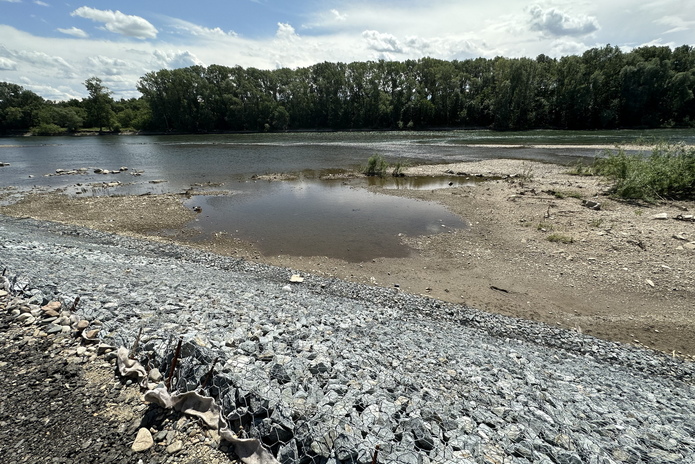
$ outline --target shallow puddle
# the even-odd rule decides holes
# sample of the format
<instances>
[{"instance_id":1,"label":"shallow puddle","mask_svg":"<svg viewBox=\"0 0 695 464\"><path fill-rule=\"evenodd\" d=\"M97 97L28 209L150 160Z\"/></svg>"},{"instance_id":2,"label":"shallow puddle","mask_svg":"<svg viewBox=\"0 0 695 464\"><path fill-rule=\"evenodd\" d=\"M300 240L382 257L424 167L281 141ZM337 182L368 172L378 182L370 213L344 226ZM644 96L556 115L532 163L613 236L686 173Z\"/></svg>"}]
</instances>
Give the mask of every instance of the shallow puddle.
<instances>
[{"instance_id":1,"label":"shallow puddle","mask_svg":"<svg viewBox=\"0 0 695 464\"><path fill-rule=\"evenodd\" d=\"M387 176L382 178L376 177L371 177L367 179L370 186L379 186L385 189L418 190L428 190L468 186L472 186L484 181L491 180L489 177L477 176L441 176L437 177L427 176L415 176L399 177Z\"/></svg>"},{"instance_id":2,"label":"shallow puddle","mask_svg":"<svg viewBox=\"0 0 695 464\"><path fill-rule=\"evenodd\" d=\"M259 182L249 185L237 194L222 196L195 196L184 203L191 208L201 208L201 213L187 227L200 233L195 240L208 240L214 233L224 232L233 237L254 242L263 255L324 256L358 263L380 257L406 257L412 251L402 243L400 235L412 236L442 233L467 226L464 221L437 203L379 194L338 181L303 180L299 181Z\"/></svg>"}]
</instances>

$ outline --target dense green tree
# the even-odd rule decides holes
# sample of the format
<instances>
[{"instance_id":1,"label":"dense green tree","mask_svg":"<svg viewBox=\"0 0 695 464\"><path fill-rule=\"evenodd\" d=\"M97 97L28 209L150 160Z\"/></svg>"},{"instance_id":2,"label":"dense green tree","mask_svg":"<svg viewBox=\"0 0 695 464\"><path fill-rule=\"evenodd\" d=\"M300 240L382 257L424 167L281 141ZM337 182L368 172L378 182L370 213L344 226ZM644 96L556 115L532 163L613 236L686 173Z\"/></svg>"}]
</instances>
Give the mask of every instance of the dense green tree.
<instances>
[{"instance_id":1,"label":"dense green tree","mask_svg":"<svg viewBox=\"0 0 695 464\"><path fill-rule=\"evenodd\" d=\"M83 123L83 117L80 115L85 113L80 108L57 106L59 105L47 105L39 110L35 118L34 118L39 125L54 125L69 132L74 132L81 128Z\"/></svg>"},{"instance_id":2,"label":"dense green tree","mask_svg":"<svg viewBox=\"0 0 695 464\"><path fill-rule=\"evenodd\" d=\"M499 60L495 70L497 81L496 86L497 90L493 105L493 109L495 116L495 128L505 130L509 129L520 130L532 128L535 124L535 113L537 84L536 79L536 62L526 58L510 60Z\"/></svg>"},{"instance_id":3,"label":"dense green tree","mask_svg":"<svg viewBox=\"0 0 695 464\"><path fill-rule=\"evenodd\" d=\"M128 99L122 99L118 102L114 102L113 109L115 113L116 126L121 130L144 130L150 128L151 118L151 113L149 107L143 98L132 98Z\"/></svg>"},{"instance_id":4,"label":"dense green tree","mask_svg":"<svg viewBox=\"0 0 695 464\"><path fill-rule=\"evenodd\" d=\"M100 132L106 127L110 129L114 121L113 101L111 97L112 92L103 84L101 79L97 77L92 77L83 82L89 94L84 103L87 114L87 125L94 127L98 127Z\"/></svg>"},{"instance_id":5,"label":"dense green tree","mask_svg":"<svg viewBox=\"0 0 695 464\"><path fill-rule=\"evenodd\" d=\"M562 57L558 62L557 75L557 86L555 102L556 125L561 128L572 129L585 129L590 128L591 105L592 97L590 80L586 76L586 67L582 59L576 56Z\"/></svg>"},{"instance_id":6,"label":"dense green tree","mask_svg":"<svg viewBox=\"0 0 695 464\"><path fill-rule=\"evenodd\" d=\"M47 104L44 99L33 92L25 89L19 85L5 82L0 82L0 132L23 130L27 130L37 124L36 117L41 109Z\"/></svg>"}]
</instances>

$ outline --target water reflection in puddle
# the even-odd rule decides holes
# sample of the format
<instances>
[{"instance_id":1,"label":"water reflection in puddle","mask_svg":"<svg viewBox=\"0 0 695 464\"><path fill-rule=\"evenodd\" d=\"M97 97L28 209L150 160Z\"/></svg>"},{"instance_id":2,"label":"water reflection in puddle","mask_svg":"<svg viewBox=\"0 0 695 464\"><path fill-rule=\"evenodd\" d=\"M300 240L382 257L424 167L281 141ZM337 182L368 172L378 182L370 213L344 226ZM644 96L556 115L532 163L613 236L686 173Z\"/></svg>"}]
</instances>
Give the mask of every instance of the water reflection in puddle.
<instances>
[{"instance_id":1,"label":"water reflection in puddle","mask_svg":"<svg viewBox=\"0 0 695 464\"><path fill-rule=\"evenodd\" d=\"M249 185L242 193L229 196L195 196L185 202L187 207L202 207L202 211L188 227L199 232L199 240L209 239L215 232L225 232L234 237L254 242L263 255L326 256L353 262L360 262L379 257L406 257L411 250L400 242L399 234L411 236L441 233L466 226L465 222L442 206L436 203L378 194L337 181L303 180L299 181L261 182Z\"/></svg>"},{"instance_id":2,"label":"water reflection in puddle","mask_svg":"<svg viewBox=\"0 0 695 464\"><path fill-rule=\"evenodd\" d=\"M472 186L483 181L490 180L490 178L471 176L442 176L438 177L426 176L417 176L399 177L387 176L382 178L376 177L370 177L368 181L370 186L379 186L386 189L413 190L429 190L453 187Z\"/></svg>"}]
</instances>

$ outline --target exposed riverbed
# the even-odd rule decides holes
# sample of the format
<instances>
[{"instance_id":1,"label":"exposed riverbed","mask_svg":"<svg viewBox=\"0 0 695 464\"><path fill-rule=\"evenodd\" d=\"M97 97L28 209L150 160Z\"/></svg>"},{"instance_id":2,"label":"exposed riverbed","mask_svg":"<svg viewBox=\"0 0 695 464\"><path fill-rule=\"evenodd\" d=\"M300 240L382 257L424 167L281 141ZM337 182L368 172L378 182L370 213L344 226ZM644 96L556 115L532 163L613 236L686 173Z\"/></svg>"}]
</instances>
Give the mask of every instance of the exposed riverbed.
<instances>
[{"instance_id":1,"label":"exposed riverbed","mask_svg":"<svg viewBox=\"0 0 695 464\"><path fill-rule=\"evenodd\" d=\"M185 195L168 195L79 197L56 194L27 196L24 200L0 210L4 214L33 217L83 225L103 230L137 235L194 246L220 254L289 267L320 276L333 277L420 294L497 313L539 321L603 338L650 347L677 357L692 358L695 352L693 305L695 298L695 269L692 245L695 240L694 223L674 219L680 214L695 210L693 202L668 202L658 205L634 205L614 201L601 194L608 187L595 178L567 175L567 167L513 160L495 160L457 165L435 165L409 168L408 175L448 175L447 171L497 178L480 184L429 190L400 190L370 187L371 191L440 205L467 223L469 227L433 234L400 235L400 245L411 251L405 257L377 257L359 262L319 254L306 256L294 254L289 250L266 252L255 242L229 233L213 234L202 242L200 234L187 228L202 214L184 206ZM582 200L598 201L603 206L598 211L583 207ZM666 220L651 219L658 214L665 214ZM548 239L554 235L562 239L554 242Z\"/></svg>"}]
</instances>

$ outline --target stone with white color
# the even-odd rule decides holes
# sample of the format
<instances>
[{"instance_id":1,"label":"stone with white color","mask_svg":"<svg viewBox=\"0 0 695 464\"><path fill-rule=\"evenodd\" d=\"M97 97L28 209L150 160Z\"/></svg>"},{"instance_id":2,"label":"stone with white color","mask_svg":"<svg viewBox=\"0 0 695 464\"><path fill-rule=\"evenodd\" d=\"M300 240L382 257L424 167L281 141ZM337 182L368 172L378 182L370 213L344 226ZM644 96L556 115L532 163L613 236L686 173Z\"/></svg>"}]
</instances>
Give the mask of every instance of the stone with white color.
<instances>
[{"instance_id":1,"label":"stone with white color","mask_svg":"<svg viewBox=\"0 0 695 464\"><path fill-rule=\"evenodd\" d=\"M139 429L136 437L134 442L131 447L132 450L136 452L142 452L147 450L154 446L154 441L152 435L148 429L143 427Z\"/></svg>"}]
</instances>

